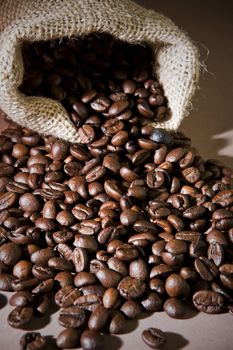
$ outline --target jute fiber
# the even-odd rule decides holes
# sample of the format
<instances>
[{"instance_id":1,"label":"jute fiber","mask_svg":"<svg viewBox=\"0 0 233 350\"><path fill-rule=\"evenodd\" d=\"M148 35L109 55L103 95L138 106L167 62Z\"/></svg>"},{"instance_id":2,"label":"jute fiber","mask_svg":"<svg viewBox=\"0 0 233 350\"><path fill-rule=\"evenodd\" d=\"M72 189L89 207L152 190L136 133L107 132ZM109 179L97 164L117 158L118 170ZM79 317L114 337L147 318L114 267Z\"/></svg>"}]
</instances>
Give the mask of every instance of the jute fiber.
<instances>
[{"instance_id":1,"label":"jute fiber","mask_svg":"<svg viewBox=\"0 0 233 350\"><path fill-rule=\"evenodd\" d=\"M156 123L156 127L162 127L168 130L176 130L190 109L190 102L198 83L200 63L197 49L193 44L189 37L182 31L168 18L152 10L148 10L129 0L0 0L0 108L14 121L45 135L49 134L73 142L77 142L77 132L63 106L59 103L47 98L25 96L18 89L22 82L24 71L22 56L22 46L25 41L30 42L83 36L92 32L106 32L121 40L134 43L145 42L151 46L155 53L154 69L160 82L163 86L172 114L171 119L162 123Z\"/></svg>"}]
</instances>

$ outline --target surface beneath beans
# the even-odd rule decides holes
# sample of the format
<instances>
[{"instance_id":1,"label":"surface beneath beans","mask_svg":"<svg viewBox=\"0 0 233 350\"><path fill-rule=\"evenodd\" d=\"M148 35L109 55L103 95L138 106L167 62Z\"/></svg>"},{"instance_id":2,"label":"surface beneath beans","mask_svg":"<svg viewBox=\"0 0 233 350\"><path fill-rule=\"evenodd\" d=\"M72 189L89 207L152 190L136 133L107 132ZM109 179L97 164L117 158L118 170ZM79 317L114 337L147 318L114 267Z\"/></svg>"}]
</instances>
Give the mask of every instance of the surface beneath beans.
<instances>
[{"instance_id":1,"label":"surface beneath beans","mask_svg":"<svg viewBox=\"0 0 233 350\"><path fill-rule=\"evenodd\" d=\"M232 311L233 300L233 209L232 170L213 160L204 161L191 144L191 140L180 133L170 134L160 129L154 129L144 120L145 104L136 107L125 97L137 83L137 78L127 83L126 91L111 100L108 87L103 87L104 95L98 96L91 90L80 100L76 101L76 113L82 120L78 131L80 142L72 145L52 137L42 137L29 130L13 126L1 133L0 145L0 290L14 292L10 299L11 311L8 317L8 324L16 328L27 328L33 320L46 317L55 307L59 309L58 323L65 328L57 337L57 347L79 346L80 342L84 349L101 349L104 341L102 334L120 334L125 332L130 319L137 318L144 312L155 312L163 310L172 318L185 318L189 303L197 310L210 314ZM38 334L28 334L21 342L31 342L37 349L47 341ZM145 74L141 81L146 91L159 87ZM118 72L111 84L128 79L121 71L121 80ZM57 44L53 43L49 50L55 50ZM32 93L38 92L33 85ZM147 119L151 120L147 109ZM150 326L160 328L159 324Z\"/></svg>"}]
</instances>

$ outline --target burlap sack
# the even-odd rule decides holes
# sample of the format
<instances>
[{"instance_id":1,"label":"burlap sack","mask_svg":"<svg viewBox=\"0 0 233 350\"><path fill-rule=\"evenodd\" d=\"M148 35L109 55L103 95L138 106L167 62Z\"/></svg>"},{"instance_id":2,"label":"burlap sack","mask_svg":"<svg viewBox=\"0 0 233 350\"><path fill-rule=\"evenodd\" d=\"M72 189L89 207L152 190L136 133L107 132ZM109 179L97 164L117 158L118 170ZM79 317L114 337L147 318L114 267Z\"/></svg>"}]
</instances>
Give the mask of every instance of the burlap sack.
<instances>
[{"instance_id":1,"label":"burlap sack","mask_svg":"<svg viewBox=\"0 0 233 350\"><path fill-rule=\"evenodd\" d=\"M165 128L169 130L176 130L190 109L190 100L193 95L198 82L199 72L199 64L197 48L192 43L188 36L175 25L171 20L160 14L142 7L129 0L0 0L0 108L13 120L42 134L46 135L51 134L57 137L73 142L77 141L77 133L65 110L60 103L47 98L25 96L17 89L21 84L24 72L21 52L22 42L27 41L50 40L65 37L76 37L93 32L107 32L115 37L128 42L147 42L156 53L154 67L160 82L163 86L172 114L171 119L163 123L157 123L156 126Z\"/></svg>"}]
</instances>

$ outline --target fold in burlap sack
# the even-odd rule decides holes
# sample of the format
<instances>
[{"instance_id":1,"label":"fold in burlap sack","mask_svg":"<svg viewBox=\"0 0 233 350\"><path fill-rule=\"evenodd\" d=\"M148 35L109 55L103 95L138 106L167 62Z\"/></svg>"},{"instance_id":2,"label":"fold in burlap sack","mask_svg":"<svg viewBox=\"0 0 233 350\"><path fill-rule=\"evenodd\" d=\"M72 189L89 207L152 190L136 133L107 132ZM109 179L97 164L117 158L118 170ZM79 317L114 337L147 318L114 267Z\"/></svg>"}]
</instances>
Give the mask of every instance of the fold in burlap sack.
<instances>
[{"instance_id":1,"label":"fold in burlap sack","mask_svg":"<svg viewBox=\"0 0 233 350\"><path fill-rule=\"evenodd\" d=\"M176 130L184 117L188 112L191 98L197 85L199 74L198 50L192 43L188 36L178 28L171 20L152 10L148 10L128 0L4 0L0 2L0 86L0 108L14 121L45 135L51 134L55 136L73 142L77 141L77 132L63 106L59 103L47 98L25 96L18 89L22 82L24 71L21 50L24 41L31 41L48 40L66 37L76 37L94 32L107 32L115 37L128 42L147 42L156 53L154 67L159 81L163 86L172 114L171 119L163 123L157 123L156 126L165 128L169 130Z\"/></svg>"}]
</instances>

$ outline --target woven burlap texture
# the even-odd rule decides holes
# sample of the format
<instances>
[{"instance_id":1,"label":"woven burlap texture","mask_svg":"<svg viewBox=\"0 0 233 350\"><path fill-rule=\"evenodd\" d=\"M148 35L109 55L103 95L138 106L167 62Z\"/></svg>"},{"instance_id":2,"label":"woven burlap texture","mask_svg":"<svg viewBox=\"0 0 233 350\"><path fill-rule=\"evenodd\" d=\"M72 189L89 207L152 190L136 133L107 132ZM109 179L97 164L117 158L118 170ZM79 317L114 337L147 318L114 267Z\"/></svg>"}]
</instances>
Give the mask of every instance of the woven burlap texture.
<instances>
[{"instance_id":1,"label":"woven burlap texture","mask_svg":"<svg viewBox=\"0 0 233 350\"><path fill-rule=\"evenodd\" d=\"M164 89L172 113L171 119L163 123L156 123L156 127L162 127L168 130L176 130L190 109L190 101L198 84L199 72L200 67L197 48L193 44L189 37L182 31L168 18L152 10L148 10L129 0L2 0L0 6L0 108L15 122L32 129L44 135L52 135L73 142L77 142L77 132L65 110L60 103L47 98L25 96L18 89L22 82L24 72L21 49L23 42L30 41L48 40L67 37L71 38L81 36L93 32L107 32L115 37L128 42L147 42L155 52L156 59L154 65L157 76Z\"/></svg>"}]
</instances>

